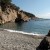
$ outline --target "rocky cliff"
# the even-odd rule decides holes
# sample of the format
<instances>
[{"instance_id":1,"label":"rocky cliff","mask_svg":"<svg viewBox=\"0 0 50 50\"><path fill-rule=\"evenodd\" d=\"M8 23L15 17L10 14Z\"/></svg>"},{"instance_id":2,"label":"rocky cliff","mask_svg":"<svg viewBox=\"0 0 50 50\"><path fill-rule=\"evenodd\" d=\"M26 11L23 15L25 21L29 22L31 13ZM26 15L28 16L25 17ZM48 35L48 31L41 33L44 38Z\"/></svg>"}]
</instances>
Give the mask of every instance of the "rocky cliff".
<instances>
[{"instance_id":1,"label":"rocky cliff","mask_svg":"<svg viewBox=\"0 0 50 50\"><path fill-rule=\"evenodd\" d=\"M35 15L32 14L21 10L20 11L19 7L18 7L11 3L12 4L5 5L7 6L3 5L0 5L0 24L3 24L9 22L13 22L24 21L28 21L33 18L36 18Z\"/></svg>"}]
</instances>

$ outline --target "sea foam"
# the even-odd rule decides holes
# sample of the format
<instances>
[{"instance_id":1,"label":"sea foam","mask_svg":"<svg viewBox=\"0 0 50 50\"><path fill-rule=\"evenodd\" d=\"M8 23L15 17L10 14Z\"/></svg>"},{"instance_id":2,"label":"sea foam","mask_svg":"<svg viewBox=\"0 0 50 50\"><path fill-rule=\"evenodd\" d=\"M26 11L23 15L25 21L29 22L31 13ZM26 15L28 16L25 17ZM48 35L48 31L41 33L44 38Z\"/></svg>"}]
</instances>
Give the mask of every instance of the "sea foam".
<instances>
[{"instance_id":1,"label":"sea foam","mask_svg":"<svg viewBox=\"0 0 50 50\"><path fill-rule=\"evenodd\" d=\"M29 33L21 31L14 30L8 29L3 29L9 32L13 32L25 34L32 35L41 36L45 36L45 34L41 34L35 33Z\"/></svg>"}]
</instances>

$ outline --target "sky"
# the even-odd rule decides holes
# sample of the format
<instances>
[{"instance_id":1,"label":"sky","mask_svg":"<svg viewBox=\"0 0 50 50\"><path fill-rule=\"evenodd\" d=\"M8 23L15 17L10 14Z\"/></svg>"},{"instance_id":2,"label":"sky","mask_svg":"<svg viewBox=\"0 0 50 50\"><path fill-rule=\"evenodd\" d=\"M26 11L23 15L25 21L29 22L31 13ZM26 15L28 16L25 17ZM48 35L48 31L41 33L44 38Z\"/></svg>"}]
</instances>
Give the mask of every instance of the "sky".
<instances>
[{"instance_id":1,"label":"sky","mask_svg":"<svg viewBox=\"0 0 50 50\"><path fill-rule=\"evenodd\" d=\"M12 4L13 3L18 6L20 7L20 9L31 13L40 18L50 19L50 0L12 0Z\"/></svg>"}]
</instances>

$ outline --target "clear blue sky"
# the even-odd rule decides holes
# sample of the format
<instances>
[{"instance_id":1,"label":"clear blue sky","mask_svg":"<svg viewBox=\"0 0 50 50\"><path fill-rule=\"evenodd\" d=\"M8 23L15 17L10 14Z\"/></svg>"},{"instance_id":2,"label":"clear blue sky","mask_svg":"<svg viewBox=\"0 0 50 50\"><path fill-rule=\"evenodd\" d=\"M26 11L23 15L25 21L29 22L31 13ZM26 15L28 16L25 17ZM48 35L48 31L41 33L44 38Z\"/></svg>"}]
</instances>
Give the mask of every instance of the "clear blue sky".
<instances>
[{"instance_id":1,"label":"clear blue sky","mask_svg":"<svg viewBox=\"0 0 50 50\"><path fill-rule=\"evenodd\" d=\"M12 2L18 6L23 10L34 14L38 17L43 18L50 18L50 0L12 0Z\"/></svg>"}]
</instances>

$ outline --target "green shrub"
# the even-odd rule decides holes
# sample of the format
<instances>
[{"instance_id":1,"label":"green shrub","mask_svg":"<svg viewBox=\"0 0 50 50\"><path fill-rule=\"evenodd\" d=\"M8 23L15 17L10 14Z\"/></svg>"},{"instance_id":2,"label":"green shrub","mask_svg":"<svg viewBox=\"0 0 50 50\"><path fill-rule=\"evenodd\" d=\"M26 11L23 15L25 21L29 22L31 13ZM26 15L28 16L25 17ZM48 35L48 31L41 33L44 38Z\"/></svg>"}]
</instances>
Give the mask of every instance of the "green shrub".
<instances>
[{"instance_id":1,"label":"green shrub","mask_svg":"<svg viewBox=\"0 0 50 50\"><path fill-rule=\"evenodd\" d=\"M3 12L4 11L6 10L6 6L11 3L12 0L0 0L0 4ZM3 8L4 8L4 9L3 10Z\"/></svg>"},{"instance_id":2,"label":"green shrub","mask_svg":"<svg viewBox=\"0 0 50 50\"><path fill-rule=\"evenodd\" d=\"M11 3L12 0L0 0L1 3L5 3L6 4Z\"/></svg>"}]
</instances>

